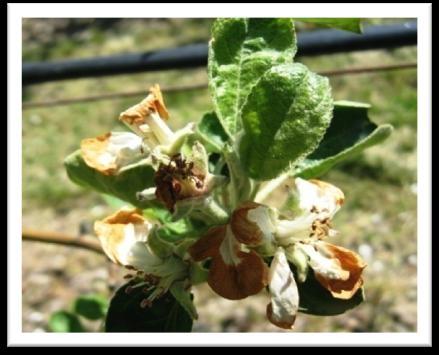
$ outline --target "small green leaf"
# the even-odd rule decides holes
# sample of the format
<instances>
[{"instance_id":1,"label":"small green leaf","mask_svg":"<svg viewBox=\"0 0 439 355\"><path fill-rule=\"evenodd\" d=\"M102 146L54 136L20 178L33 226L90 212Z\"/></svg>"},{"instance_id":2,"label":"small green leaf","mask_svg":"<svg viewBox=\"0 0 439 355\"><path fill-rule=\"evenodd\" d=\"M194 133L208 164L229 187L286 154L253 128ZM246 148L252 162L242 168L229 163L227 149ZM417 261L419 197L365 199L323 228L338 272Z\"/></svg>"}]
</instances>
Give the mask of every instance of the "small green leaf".
<instances>
[{"instance_id":1,"label":"small green leaf","mask_svg":"<svg viewBox=\"0 0 439 355\"><path fill-rule=\"evenodd\" d=\"M190 316L193 319L197 319L198 315L195 307L193 303L193 296L190 291L185 289L184 284L184 282L176 282L171 286L170 291L173 296L186 311Z\"/></svg>"},{"instance_id":2,"label":"small green leaf","mask_svg":"<svg viewBox=\"0 0 439 355\"><path fill-rule=\"evenodd\" d=\"M357 33L362 33L361 19L357 18L296 18L293 20L303 22L312 23L320 26L332 28L349 31Z\"/></svg>"},{"instance_id":3,"label":"small green leaf","mask_svg":"<svg viewBox=\"0 0 439 355\"><path fill-rule=\"evenodd\" d=\"M108 307L108 303L106 299L102 296L98 295L85 295L77 298L73 305L73 311L79 315L91 320L95 320L103 318L105 315Z\"/></svg>"},{"instance_id":4,"label":"small green leaf","mask_svg":"<svg viewBox=\"0 0 439 355\"><path fill-rule=\"evenodd\" d=\"M58 311L53 313L50 318L48 324L50 331L55 332L86 332L82 325L77 315L66 311Z\"/></svg>"},{"instance_id":5,"label":"small green leaf","mask_svg":"<svg viewBox=\"0 0 439 355\"><path fill-rule=\"evenodd\" d=\"M197 132L203 141L207 146L208 151L217 153L221 152L224 145L228 141L228 136L218 119L217 115L213 112L209 112L204 115L200 121L197 126Z\"/></svg>"},{"instance_id":6,"label":"small green leaf","mask_svg":"<svg viewBox=\"0 0 439 355\"><path fill-rule=\"evenodd\" d=\"M147 201L139 202L136 197L136 193L154 185L153 179L154 175L154 170L150 166L142 164L134 164L128 169L114 176L107 176L88 166L81 157L80 149L70 155L65 160L65 165L69 178L74 182L84 187L91 188L102 193L112 195L137 207L142 208L150 207L155 205L156 201Z\"/></svg>"},{"instance_id":7,"label":"small green leaf","mask_svg":"<svg viewBox=\"0 0 439 355\"><path fill-rule=\"evenodd\" d=\"M253 88L242 110L242 119L245 132L240 145L240 155L244 166L251 178L261 180L267 180L275 177L288 168L290 164L312 152L323 137L332 117L333 103L328 79L311 72L304 65L296 64L276 66L264 74Z\"/></svg>"},{"instance_id":8,"label":"small green leaf","mask_svg":"<svg viewBox=\"0 0 439 355\"><path fill-rule=\"evenodd\" d=\"M369 120L368 113L369 105L365 104L345 101L340 101L334 103L334 115L330 125L323 139L316 150L311 154L296 167L294 175L306 178L313 178L323 174L340 161L354 156L369 147L379 143L386 139L391 133L393 129L392 126L387 124L378 126Z\"/></svg>"},{"instance_id":9,"label":"small green leaf","mask_svg":"<svg viewBox=\"0 0 439 355\"><path fill-rule=\"evenodd\" d=\"M142 287L134 288L131 292L127 293L126 288L134 283L130 282L119 288L110 303L110 306L107 315L105 327L106 332L191 332L193 321L188 313L177 301L173 295L169 292L154 301L151 307L142 308L140 305L142 300L148 297L149 293L143 293Z\"/></svg>"},{"instance_id":10,"label":"small green leaf","mask_svg":"<svg viewBox=\"0 0 439 355\"><path fill-rule=\"evenodd\" d=\"M357 306L364 301L364 291L362 288L358 290L352 298L347 300L334 298L329 291L324 288L315 278L313 271L309 272L305 282L297 284L299 292L299 311L303 313L322 316L331 316L341 314Z\"/></svg>"},{"instance_id":11,"label":"small green leaf","mask_svg":"<svg viewBox=\"0 0 439 355\"><path fill-rule=\"evenodd\" d=\"M289 19L246 19L233 18L229 19L219 19L214 22L212 33L212 39L209 46L208 73L211 92L216 113L226 132L232 137L240 128L239 113L252 87L266 71L270 69L273 65L285 63L292 63L296 50L296 40L293 21Z\"/></svg>"}]
</instances>

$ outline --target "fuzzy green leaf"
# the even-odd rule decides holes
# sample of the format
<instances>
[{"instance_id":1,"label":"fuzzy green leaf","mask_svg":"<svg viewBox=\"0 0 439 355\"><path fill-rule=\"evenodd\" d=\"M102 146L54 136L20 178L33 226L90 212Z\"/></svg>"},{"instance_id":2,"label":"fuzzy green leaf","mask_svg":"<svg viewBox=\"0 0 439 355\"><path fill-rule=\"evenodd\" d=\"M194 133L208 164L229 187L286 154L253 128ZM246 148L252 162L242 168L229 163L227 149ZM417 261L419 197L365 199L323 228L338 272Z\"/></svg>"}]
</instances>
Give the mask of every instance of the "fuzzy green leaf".
<instances>
[{"instance_id":1,"label":"fuzzy green leaf","mask_svg":"<svg viewBox=\"0 0 439 355\"><path fill-rule=\"evenodd\" d=\"M288 168L290 164L312 152L323 137L332 117L333 103L328 79L311 72L304 65L297 64L283 65L274 67L265 73L253 88L242 110L242 118L244 129L244 134L239 149L242 162L248 173L253 179L267 180L275 177Z\"/></svg>"},{"instance_id":2,"label":"fuzzy green leaf","mask_svg":"<svg viewBox=\"0 0 439 355\"><path fill-rule=\"evenodd\" d=\"M297 49L293 21L289 19L245 19L234 18L230 19L219 19L214 22L212 33L212 39L209 46L209 53L208 68L209 82L215 110L221 123L228 134L232 137L240 128L239 113L252 87L265 72L275 65L285 63L292 63Z\"/></svg>"},{"instance_id":3,"label":"fuzzy green leaf","mask_svg":"<svg viewBox=\"0 0 439 355\"><path fill-rule=\"evenodd\" d=\"M295 169L294 175L306 178L313 178L321 175L327 171L336 164L341 161L356 155L365 149L381 142L389 136L393 130L392 126L387 124L378 126L369 120L368 113L369 105L361 103L342 101L334 103L334 114L330 125L323 139L316 150L298 165Z\"/></svg>"},{"instance_id":4,"label":"fuzzy green leaf","mask_svg":"<svg viewBox=\"0 0 439 355\"><path fill-rule=\"evenodd\" d=\"M157 205L156 201L144 201L140 202L136 197L136 193L153 186L154 171L152 167L142 164L134 164L128 169L114 176L107 176L88 166L81 157L80 149L70 155L65 160L65 165L69 178L74 182L84 187L90 188L102 193L114 196L139 208L145 208Z\"/></svg>"},{"instance_id":5,"label":"fuzzy green leaf","mask_svg":"<svg viewBox=\"0 0 439 355\"><path fill-rule=\"evenodd\" d=\"M296 18L293 20L303 22L312 23L320 26L332 28L349 31L357 33L362 33L361 19L357 18Z\"/></svg>"},{"instance_id":6,"label":"fuzzy green leaf","mask_svg":"<svg viewBox=\"0 0 439 355\"><path fill-rule=\"evenodd\" d=\"M127 293L126 288L134 283L130 282L120 288L110 302L110 306L107 315L105 327L106 332L190 332L192 328L192 318L169 291L167 293L154 301L151 307L142 308L140 305L142 300L148 297L148 293L144 293L142 287L134 288L131 292Z\"/></svg>"}]
</instances>

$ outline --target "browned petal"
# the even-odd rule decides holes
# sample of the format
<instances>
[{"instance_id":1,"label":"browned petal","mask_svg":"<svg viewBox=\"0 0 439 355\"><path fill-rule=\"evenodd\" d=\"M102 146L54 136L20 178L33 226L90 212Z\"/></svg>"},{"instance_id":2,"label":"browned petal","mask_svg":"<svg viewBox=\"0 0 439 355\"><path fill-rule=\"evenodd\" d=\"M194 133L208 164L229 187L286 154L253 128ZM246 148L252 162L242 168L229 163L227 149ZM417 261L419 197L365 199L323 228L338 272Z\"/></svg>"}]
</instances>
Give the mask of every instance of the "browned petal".
<instances>
[{"instance_id":1,"label":"browned petal","mask_svg":"<svg viewBox=\"0 0 439 355\"><path fill-rule=\"evenodd\" d=\"M270 322L278 327L285 329L290 330L292 329L296 318L294 315L294 319L293 317L292 322L281 321L274 317L271 303L267 304L266 313L267 318Z\"/></svg>"},{"instance_id":2,"label":"browned petal","mask_svg":"<svg viewBox=\"0 0 439 355\"><path fill-rule=\"evenodd\" d=\"M323 275L316 273L316 278L324 287L330 291L333 297L343 299L350 299L363 284L362 272L366 265L359 255L347 249L327 243L322 243L325 249L333 258L338 260L342 269L349 271L349 278L346 280L334 280L326 278Z\"/></svg>"},{"instance_id":3,"label":"browned petal","mask_svg":"<svg viewBox=\"0 0 439 355\"><path fill-rule=\"evenodd\" d=\"M259 292L267 285L268 279L268 269L261 257L253 251L247 252L238 252L236 256L240 259L238 263L226 264L219 253L213 258L209 273L208 283L213 290L221 296L228 299L235 300L242 299Z\"/></svg>"},{"instance_id":4,"label":"browned petal","mask_svg":"<svg viewBox=\"0 0 439 355\"><path fill-rule=\"evenodd\" d=\"M119 119L126 122L130 124L140 125L144 123L147 116L148 116L153 112L157 112L162 119L168 119L169 115L163 100L159 85L157 84L150 88L150 94L144 99L139 103L129 108L125 111L121 113Z\"/></svg>"},{"instance_id":5,"label":"browned petal","mask_svg":"<svg viewBox=\"0 0 439 355\"><path fill-rule=\"evenodd\" d=\"M123 253L121 254L119 246L123 244L126 239L125 228L127 224L139 224L144 223L145 220L141 214L140 209L122 209L100 221L96 221L94 225L94 230L100 241L103 249L107 256L114 262L118 264L123 264L124 257Z\"/></svg>"},{"instance_id":6,"label":"browned petal","mask_svg":"<svg viewBox=\"0 0 439 355\"><path fill-rule=\"evenodd\" d=\"M129 210L120 210L104 219L103 222L110 224L125 224L134 223L132 224L142 223L145 221L144 217L142 215L142 211L138 209L133 209Z\"/></svg>"},{"instance_id":7,"label":"browned petal","mask_svg":"<svg viewBox=\"0 0 439 355\"><path fill-rule=\"evenodd\" d=\"M111 132L106 134L102 135L95 138L91 138L83 139L80 144L81 150L81 155L87 165L97 170L105 175L114 175L117 171L117 166L115 163L109 164L104 164L100 163L100 157L105 151L108 144L108 141L111 136Z\"/></svg>"},{"instance_id":8,"label":"browned petal","mask_svg":"<svg viewBox=\"0 0 439 355\"><path fill-rule=\"evenodd\" d=\"M213 256L217 255L219 252L219 248L221 244L224 239L226 231L226 225L216 226L209 229L206 234L195 242L188 250L191 256L194 261L200 261Z\"/></svg>"},{"instance_id":9,"label":"browned petal","mask_svg":"<svg viewBox=\"0 0 439 355\"><path fill-rule=\"evenodd\" d=\"M231 219L231 227L236 239L240 242L245 244L254 246L258 245L262 242L263 238L263 234L261 230L258 225L254 222L250 221L247 217L249 211L258 207L264 206L252 201L248 201L239 206L232 214Z\"/></svg>"},{"instance_id":10,"label":"browned petal","mask_svg":"<svg viewBox=\"0 0 439 355\"><path fill-rule=\"evenodd\" d=\"M161 118L167 119L169 118L169 114L166 107L164 103L163 97L160 88L161 87L157 84L156 84L150 88L150 93L153 95L154 99L154 106L156 110L159 114Z\"/></svg>"}]
</instances>

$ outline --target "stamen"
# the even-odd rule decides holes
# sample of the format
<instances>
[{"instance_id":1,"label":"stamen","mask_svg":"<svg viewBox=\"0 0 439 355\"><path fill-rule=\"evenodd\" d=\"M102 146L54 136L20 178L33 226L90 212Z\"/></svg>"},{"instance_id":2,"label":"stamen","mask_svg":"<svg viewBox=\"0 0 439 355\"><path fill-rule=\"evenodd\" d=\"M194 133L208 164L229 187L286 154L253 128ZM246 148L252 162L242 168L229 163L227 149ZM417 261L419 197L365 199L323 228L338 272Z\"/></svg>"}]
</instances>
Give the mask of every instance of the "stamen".
<instances>
[{"instance_id":1,"label":"stamen","mask_svg":"<svg viewBox=\"0 0 439 355\"><path fill-rule=\"evenodd\" d=\"M148 307L148 308L152 306L152 302L148 299L143 299L140 304L140 307L143 308L143 309Z\"/></svg>"}]
</instances>

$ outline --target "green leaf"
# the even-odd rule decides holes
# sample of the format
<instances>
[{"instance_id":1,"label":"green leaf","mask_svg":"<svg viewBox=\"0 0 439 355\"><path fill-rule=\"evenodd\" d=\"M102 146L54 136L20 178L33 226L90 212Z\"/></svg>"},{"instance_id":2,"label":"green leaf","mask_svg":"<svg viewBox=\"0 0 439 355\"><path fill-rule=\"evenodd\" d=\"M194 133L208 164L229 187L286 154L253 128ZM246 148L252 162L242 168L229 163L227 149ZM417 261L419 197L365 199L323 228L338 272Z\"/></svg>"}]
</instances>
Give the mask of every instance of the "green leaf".
<instances>
[{"instance_id":1,"label":"green leaf","mask_svg":"<svg viewBox=\"0 0 439 355\"><path fill-rule=\"evenodd\" d=\"M139 208L144 208L153 206L158 203L154 201L145 201L139 202L136 197L136 193L153 186L154 170L150 166L142 164L134 164L128 169L114 176L107 176L88 166L81 157L80 150L69 155L65 160L65 165L69 178L74 182L84 187L91 188L102 193L114 196Z\"/></svg>"},{"instance_id":2,"label":"green leaf","mask_svg":"<svg viewBox=\"0 0 439 355\"><path fill-rule=\"evenodd\" d=\"M203 142L206 145L209 152L214 152L219 153L222 151L224 144L228 141L228 136L218 119L217 115L213 112L209 112L204 115L200 121L197 126L197 132Z\"/></svg>"},{"instance_id":3,"label":"green leaf","mask_svg":"<svg viewBox=\"0 0 439 355\"><path fill-rule=\"evenodd\" d=\"M312 23L320 26L332 28L349 31L357 33L362 33L361 19L357 18L296 18L293 20L303 22Z\"/></svg>"},{"instance_id":4,"label":"green leaf","mask_svg":"<svg viewBox=\"0 0 439 355\"><path fill-rule=\"evenodd\" d=\"M328 290L327 290L316 280L313 272L309 272L305 282L297 284L299 292L299 311L307 314L323 316L331 316L341 314L357 306L364 301L364 291L362 288L358 290L352 298L347 300L334 298Z\"/></svg>"},{"instance_id":5,"label":"green leaf","mask_svg":"<svg viewBox=\"0 0 439 355\"><path fill-rule=\"evenodd\" d=\"M106 299L102 296L98 295L85 295L77 298L73 305L73 311L79 315L91 320L95 320L103 318L105 315L108 307L108 303Z\"/></svg>"},{"instance_id":6,"label":"green leaf","mask_svg":"<svg viewBox=\"0 0 439 355\"><path fill-rule=\"evenodd\" d=\"M143 299L147 298L149 294L142 292L142 287L134 288L131 292L127 293L126 288L134 283L130 282L120 288L110 302L110 306L107 315L105 327L106 332L191 332L193 321L188 313L180 304L170 292L155 300L151 307L142 308L140 304Z\"/></svg>"},{"instance_id":7,"label":"green leaf","mask_svg":"<svg viewBox=\"0 0 439 355\"><path fill-rule=\"evenodd\" d=\"M110 195L106 194L101 194L102 199L108 204L111 208L116 210L121 208L127 206L127 203L124 201L120 199Z\"/></svg>"},{"instance_id":8,"label":"green leaf","mask_svg":"<svg viewBox=\"0 0 439 355\"><path fill-rule=\"evenodd\" d=\"M180 281L182 282L177 282L172 285L170 289L170 292L179 303L186 311L190 316L193 319L197 319L198 315L195 307L193 303L193 295L189 292L191 291L186 290L184 286L184 282Z\"/></svg>"},{"instance_id":9,"label":"green leaf","mask_svg":"<svg viewBox=\"0 0 439 355\"><path fill-rule=\"evenodd\" d=\"M53 313L50 318L48 324L50 331L55 332L86 332L82 325L77 315L74 314L67 311L58 311Z\"/></svg>"},{"instance_id":10,"label":"green leaf","mask_svg":"<svg viewBox=\"0 0 439 355\"><path fill-rule=\"evenodd\" d=\"M239 149L242 162L251 178L261 180L267 180L275 177L284 171L292 163L313 151L323 137L332 117L333 103L328 79L311 72L304 65L296 64L276 66L264 74L252 90L242 110L242 119L244 127L244 134Z\"/></svg>"},{"instance_id":11,"label":"green leaf","mask_svg":"<svg viewBox=\"0 0 439 355\"><path fill-rule=\"evenodd\" d=\"M356 155L365 149L381 142L389 136L393 130L392 126L387 124L378 126L369 120L368 113L370 106L366 104L344 101L335 102L334 109L334 115L330 125L323 139L317 149L298 165L295 169L294 175L306 178L312 178L323 174L336 164L341 161Z\"/></svg>"},{"instance_id":12,"label":"green leaf","mask_svg":"<svg viewBox=\"0 0 439 355\"><path fill-rule=\"evenodd\" d=\"M228 134L232 137L240 128L239 113L252 87L266 71L275 65L285 63L292 63L296 50L296 40L293 21L289 19L246 19L233 18L229 19L219 19L214 22L212 33L212 39L209 46L208 70L209 82L215 110L221 123Z\"/></svg>"}]
</instances>

